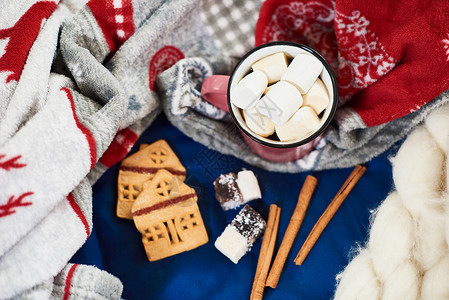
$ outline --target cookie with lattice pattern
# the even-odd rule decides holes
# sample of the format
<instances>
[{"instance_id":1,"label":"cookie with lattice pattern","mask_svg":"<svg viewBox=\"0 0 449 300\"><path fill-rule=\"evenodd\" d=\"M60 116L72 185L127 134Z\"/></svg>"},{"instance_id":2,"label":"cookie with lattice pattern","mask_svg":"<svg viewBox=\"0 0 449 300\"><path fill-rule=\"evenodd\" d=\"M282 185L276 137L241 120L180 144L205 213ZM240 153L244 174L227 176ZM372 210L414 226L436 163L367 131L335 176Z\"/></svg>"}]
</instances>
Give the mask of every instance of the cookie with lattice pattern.
<instances>
[{"instance_id":1,"label":"cookie with lattice pattern","mask_svg":"<svg viewBox=\"0 0 449 300\"><path fill-rule=\"evenodd\" d=\"M149 260L154 261L186 251L194 249L208 242L208 238L200 212L197 203L197 196L194 189L188 186L171 173L165 170L161 170L156 173L153 179L144 183L142 191L132 206L132 213L133 219L137 228L142 235L142 241Z\"/></svg>"},{"instance_id":2,"label":"cookie with lattice pattern","mask_svg":"<svg viewBox=\"0 0 449 300\"><path fill-rule=\"evenodd\" d=\"M182 181L186 178L186 169L181 163L178 158L165 140L159 140L149 145L142 144L139 151L129 156L123 160L119 168L118 183L117 217L132 219L131 209L133 204L143 189L144 182L152 179L159 170L164 169L168 171Z\"/></svg>"}]
</instances>

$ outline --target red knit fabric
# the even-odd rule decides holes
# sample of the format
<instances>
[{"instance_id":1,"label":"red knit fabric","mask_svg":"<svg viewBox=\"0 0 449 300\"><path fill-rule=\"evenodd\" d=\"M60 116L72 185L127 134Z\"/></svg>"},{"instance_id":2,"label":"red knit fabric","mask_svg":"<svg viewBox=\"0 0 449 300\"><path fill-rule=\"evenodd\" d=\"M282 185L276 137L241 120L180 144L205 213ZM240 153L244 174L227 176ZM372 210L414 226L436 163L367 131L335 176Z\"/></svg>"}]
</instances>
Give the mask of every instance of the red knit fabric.
<instances>
[{"instance_id":1,"label":"red knit fabric","mask_svg":"<svg viewBox=\"0 0 449 300\"><path fill-rule=\"evenodd\" d=\"M449 88L449 75L447 71L449 58L449 28L447 24L449 17L449 3L442 0L425 2L417 0L406 1L316 0L312 1L302 0L267 0L261 7L255 33L256 45L276 40L287 40L299 42L313 47L329 61L338 77L340 103L346 103L358 113L367 126L379 125L396 119L416 110Z\"/></svg>"},{"instance_id":2,"label":"red knit fabric","mask_svg":"<svg viewBox=\"0 0 449 300\"><path fill-rule=\"evenodd\" d=\"M133 9L131 0L120 0L116 1L98 0L91 0L87 4L102 31L110 50L110 55L116 52L119 47L134 33L135 27L133 17Z\"/></svg>"},{"instance_id":3,"label":"red knit fabric","mask_svg":"<svg viewBox=\"0 0 449 300\"><path fill-rule=\"evenodd\" d=\"M37 36L41 29L42 24L46 21L56 8L57 4L55 2L47 1L41 1L33 4L20 18L12 27L3 29L0 28L0 40L9 40L5 49L4 48L5 53L0 53L0 72L10 72L6 80L6 84L12 80L19 81L23 69L30 50Z\"/></svg>"},{"instance_id":4,"label":"red knit fabric","mask_svg":"<svg viewBox=\"0 0 449 300\"><path fill-rule=\"evenodd\" d=\"M119 131L116 135L114 139L99 161L107 167L111 167L117 163L121 160L127 155L131 148L137 140L139 136L135 132L128 128Z\"/></svg>"}]
</instances>

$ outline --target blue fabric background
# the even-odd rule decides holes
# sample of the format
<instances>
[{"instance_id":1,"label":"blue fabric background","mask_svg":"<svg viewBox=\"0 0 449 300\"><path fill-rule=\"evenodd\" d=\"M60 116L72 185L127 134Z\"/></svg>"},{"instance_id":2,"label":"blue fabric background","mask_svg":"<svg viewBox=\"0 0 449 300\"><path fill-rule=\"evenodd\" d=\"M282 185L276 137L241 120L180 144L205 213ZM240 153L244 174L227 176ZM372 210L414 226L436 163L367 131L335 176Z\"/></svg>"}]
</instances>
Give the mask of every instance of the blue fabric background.
<instances>
[{"instance_id":1,"label":"blue fabric background","mask_svg":"<svg viewBox=\"0 0 449 300\"><path fill-rule=\"evenodd\" d=\"M117 276L124 284L123 299L249 299L262 239L256 242L251 251L235 265L214 247L214 242L240 209L224 212L215 199L213 181L221 174L246 168L252 170L258 178L263 199L248 203L266 219L269 205L275 202L282 210L275 253L279 246L297 201L299 193L306 176L310 174L318 178L318 184L299 232L289 255L278 285L276 289L266 288L263 299L328 299L332 297L335 286L335 276L344 269L358 243L365 243L369 226L370 211L376 208L392 189L392 173L388 157L396 152L397 146L366 164L367 171L326 228L301 267L292 262L309 233L353 168L294 174L288 174L269 172L249 165L239 160L211 150L187 137L173 127L162 114L142 135L131 152L135 152L141 143L149 144L159 139L165 139L187 169L186 184L194 188L198 195L198 203L209 238L209 243L193 250L155 262L148 262L141 240L141 236L131 221L115 217L116 208L118 165L109 169L93 187L93 231L86 243L70 262L94 265Z\"/></svg>"}]
</instances>

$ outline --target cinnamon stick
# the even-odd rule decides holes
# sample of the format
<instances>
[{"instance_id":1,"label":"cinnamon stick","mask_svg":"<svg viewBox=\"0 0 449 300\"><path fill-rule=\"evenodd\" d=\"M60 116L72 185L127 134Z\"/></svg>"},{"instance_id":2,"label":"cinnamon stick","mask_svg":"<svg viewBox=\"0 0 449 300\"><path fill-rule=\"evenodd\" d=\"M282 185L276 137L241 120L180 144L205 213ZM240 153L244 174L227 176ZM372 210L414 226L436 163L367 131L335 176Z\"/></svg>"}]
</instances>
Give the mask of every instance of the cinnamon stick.
<instances>
[{"instance_id":1,"label":"cinnamon stick","mask_svg":"<svg viewBox=\"0 0 449 300\"><path fill-rule=\"evenodd\" d=\"M355 185L363 175L367 169L364 166L357 165L352 172L336 195L322 215L314 226L300 250L294 261L297 265L301 265L316 242L324 230L327 225L335 214L343 202L349 194Z\"/></svg>"},{"instance_id":2,"label":"cinnamon stick","mask_svg":"<svg viewBox=\"0 0 449 300\"><path fill-rule=\"evenodd\" d=\"M261 249L259 255L257 267L250 298L252 300L262 300L265 284L273 253L278 229L280 217L280 213L281 209L273 203L270 207L268 219L262 242Z\"/></svg>"},{"instance_id":3,"label":"cinnamon stick","mask_svg":"<svg viewBox=\"0 0 449 300\"><path fill-rule=\"evenodd\" d=\"M309 174L306 178L298 198L297 204L290 220L282 241L266 281L266 286L276 288L286 260L298 232L305 216L310 200L317 184L317 179Z\"/></svg>"}]
</instances>

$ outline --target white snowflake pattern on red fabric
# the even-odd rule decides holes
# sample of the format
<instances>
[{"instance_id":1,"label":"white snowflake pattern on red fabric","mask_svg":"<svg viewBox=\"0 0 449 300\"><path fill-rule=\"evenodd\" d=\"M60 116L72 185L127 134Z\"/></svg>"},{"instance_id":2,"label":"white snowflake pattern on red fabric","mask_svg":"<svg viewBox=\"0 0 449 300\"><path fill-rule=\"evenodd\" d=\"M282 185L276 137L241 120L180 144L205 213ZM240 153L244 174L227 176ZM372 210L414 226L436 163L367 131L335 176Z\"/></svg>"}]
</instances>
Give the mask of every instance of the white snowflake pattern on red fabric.
<instances>
[{"instance_id":1,"label":"white snowflake pattern on red fabric","mask_svg":"<svg viewBox=\"0 0 449 300\"><path fill-rule=\"evenodd\" d=\"M443 48L445 52L447 59L448 62L449 60L449 37L447 38L442 40L443 46Z\"/></svg>"},{"instance_id":2,"label":"white snowflake pattern on red fabric","mask_svg":"<svg viewBox=\"0 0 449 300\"><path fill-rule=\"evenodd\" d=\"M272 17L270 24L266 27L261 39L260 44L272 41L292 41L304 44L310 46L320 52L334 69L337 70L338 63L337 56L337 48L334 30L334 3L330 1L326 3L315 1L304 3L297 1L286 3L277 7Z\"/></svg>"},{"instance_id":3,"label":"white snowflake pattern on red fabric","mask_svg":"<svg viewBox=\"0 0 449 300\"><path fill-rule=\"evenodd\" d=\"M391 70L395 65L395 60L385 50L374 33L368 29L369 21L356 10L347 16L337 11L335 13L335 27L339 54L338 59L338 78L340 101L343 103L351 98L354 94L372 84Z\"/></svg>"},{"instance_id":4,"label":"white snowflake pattern on red fabric","mask_svg":"<svg viewBox=\"0 0 449 300\"><path fill-rule=\"evenodd\" d=\"M329 63L336 72L338 78L340 105L348 101L354 94L372 84L391 70L395 65L395 60L385 50L373 31L368 28L370 21L356 10L347 15L335 10L335 1L324 0L307 2L297 1L288 1L277 6L274 10L268 22L259 36L256 35L257 44L280 40L298 42L310 46L318 51Z\"/></svg>"}]
</instances>

